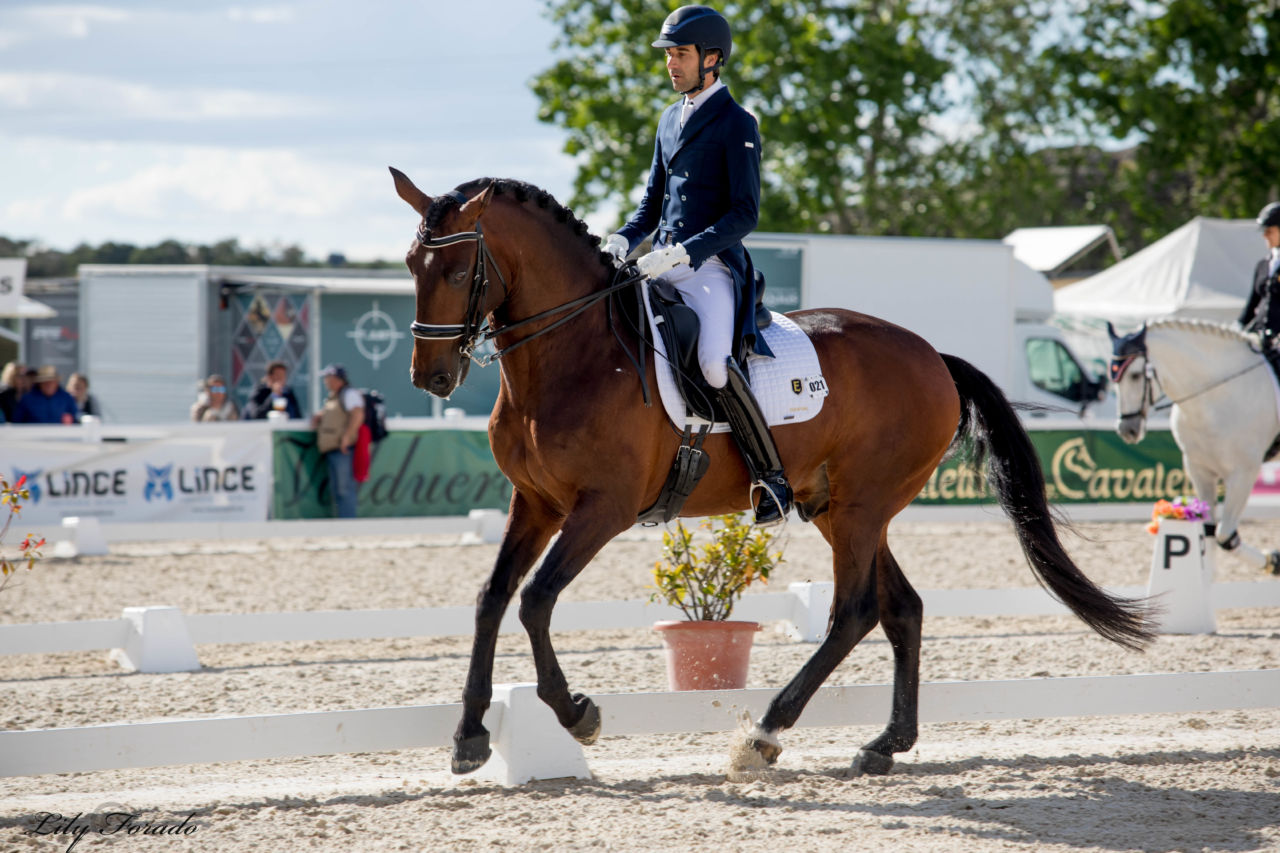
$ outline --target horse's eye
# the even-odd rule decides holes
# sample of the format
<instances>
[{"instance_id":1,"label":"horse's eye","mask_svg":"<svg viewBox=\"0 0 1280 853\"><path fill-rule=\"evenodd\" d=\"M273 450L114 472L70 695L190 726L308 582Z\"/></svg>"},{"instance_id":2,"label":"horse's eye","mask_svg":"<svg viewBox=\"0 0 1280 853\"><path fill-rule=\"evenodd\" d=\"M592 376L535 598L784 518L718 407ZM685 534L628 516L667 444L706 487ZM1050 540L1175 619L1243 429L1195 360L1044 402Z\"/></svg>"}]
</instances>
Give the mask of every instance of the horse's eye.
<instances>
[{"instance_id":1,"label":"horse's eye","mask_svg":"<svg viewBox=\"0 0 1280 853\"><path fill-rule=\"evenodd\" d=\"M461 284L465 282L466 276L466 270L461 270L450 275L450 281L455 284Z\"/></svg>"}]
</instances>

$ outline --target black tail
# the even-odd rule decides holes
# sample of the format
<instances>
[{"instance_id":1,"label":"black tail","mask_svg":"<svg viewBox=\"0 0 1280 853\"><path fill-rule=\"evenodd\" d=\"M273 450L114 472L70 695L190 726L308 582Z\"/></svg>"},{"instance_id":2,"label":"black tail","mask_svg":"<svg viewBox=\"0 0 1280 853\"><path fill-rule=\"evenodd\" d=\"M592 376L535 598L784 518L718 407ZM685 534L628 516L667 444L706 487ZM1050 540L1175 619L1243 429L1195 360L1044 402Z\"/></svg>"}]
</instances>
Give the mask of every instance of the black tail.
<instances>
[{"instance_id":1,"label":"black tail","mask_svg":"<svg viewBox=\"0 0 1280 853\"><path fill-rule=\"evenodd\" d=\"M1045 495L1045 481L1037 454L1014 409L997 386L986 375L962 359L942 354L961 398L962 412L956 440L971 440L974 464L980 467L988 456L987 480L1010 518L1027 559L1040 584L1101 636L1128 648L1140 649L1154 637L1147 602L1110 596L1086 577L1066 553L1059 540Z\"/></svg>"}]
</instances>

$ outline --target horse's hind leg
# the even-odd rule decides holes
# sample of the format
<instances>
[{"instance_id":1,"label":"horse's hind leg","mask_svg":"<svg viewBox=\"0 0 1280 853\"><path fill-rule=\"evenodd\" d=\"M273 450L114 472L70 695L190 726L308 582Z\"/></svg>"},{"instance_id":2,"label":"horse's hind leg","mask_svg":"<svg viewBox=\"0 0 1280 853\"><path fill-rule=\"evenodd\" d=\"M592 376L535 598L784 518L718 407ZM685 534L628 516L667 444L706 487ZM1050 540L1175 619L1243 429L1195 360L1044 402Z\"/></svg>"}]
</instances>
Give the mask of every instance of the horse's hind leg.
<instances>
[{"instance_id":1,"label":"horse's hind leg","mask_svg":"<svg viewBox=\"0 0 1280 853\"><path fill-rule=\"evenodd\" d=\"M852 649L875 625L878 619L875 563L875 551L882 531L855 523L854 510L834 507L814 521L832 546L835 571L835 591L828 634L810 659L774 699L748 738L748 752L734 757L734 770L749 770L764 763L773 764L782 750L777 741L778 732L792 727L815 692Z\"/></svg>"},{"instance_id":2,"label":"horse's hind leg","mask_svg":"<svg viewBox=\"0 0 1280 853\"><path fill-rule=\"evenodd\" d=\"M600 731L600 716L597 706L585 695L569 693L567 681L555 655L549 631L553 608L561 592L588 564L601 547L634 521L634 516L626 516L625 511L604 500L587 505L580 505L569 515L561 529L561 534L534 575L521 593L520 616L530 639L537 675L537 694L556 714L559 722L582 744L594 743Z\"/></svg>"},{"instance_id":3,"label":"horse's hind leg","mask_svg":"<svg viewBox=\"0 0 1280 853\"><path fill-rule=\"evenodd\" d=\"M476 627L469 670L463 697L463 716L454 735L452 771L459 774L475 771L490 758L489 733L482 721L492 699L492 669L501 620L520 582L554 533L560 520L538 505L532 504L518 490L513 496L507 527L493 570L477 600Z\"/></svg>"},{"instance_id":4,"label":"horse's hind leg","mask_svg":"<svg viewBox=\"0 0 1280 853\"><path fill-rule=\"evenodd\" d=\"M916 742L918 730L919 671L923 609L921 599L906 579L885 541L881 541L876 558L880 623L893 648L894 658L893 702L890 720L884 732L863 747L853 765L857 773L886 774L893 765L893 754L909 750Z\"/></svg>"}]
</instances>

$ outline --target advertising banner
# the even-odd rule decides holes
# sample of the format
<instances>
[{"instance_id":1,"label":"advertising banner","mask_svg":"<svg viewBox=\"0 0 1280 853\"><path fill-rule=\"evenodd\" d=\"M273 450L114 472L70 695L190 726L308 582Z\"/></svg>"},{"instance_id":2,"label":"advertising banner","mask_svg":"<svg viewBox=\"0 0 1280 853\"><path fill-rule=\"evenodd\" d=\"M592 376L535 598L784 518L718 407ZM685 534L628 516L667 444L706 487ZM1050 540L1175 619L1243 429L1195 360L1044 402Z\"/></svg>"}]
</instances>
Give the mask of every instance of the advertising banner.
<instances>
[{"instance_id":1,"label":"advertising banner","mask_svg":"<svg viewBox=\"0 0 1280 853\"><path fill-rule=\"evenodd\" d=\"M369 479L358 487L358 517L450 516L465 515L472 509L507 509L511 496L511 485L498 468L490 452L487 432L480 430L395 431L374 447ZM333 516L326 464L316 449L314 431L282 431L275 433L275 495L271 514L277 519L302 519Z\"/></svg>"},{"instance_id":2,"label":"advertising banner","mask_svg":"<svg viewBox=\"0 0 1280 853\"><path fill-rule=\"evenodd\" d=\"M1182 465L1182 455L1169 431L1151 431L1138 445L1127 444L1112 430L1036 430L1029 432L1044 471L1048 500L1058 503L1138 503L1176 497L1193 491ZM940 465L915 503L925 505L951 505L995 502L982 472L976 469L962 453Z\"/></svg>"},{"instance_id":3,"label":"advertising banner","mask_svg":"<svg viewBox=\"0 0 1280 853\"><path fill-rule=\"evenodd\" d=\"M57 525L67 516L95 516L105 523L128 523L178 521L219 522L266 521L272 491L271 434L265 423L224 425L205 430L199 425L163 429L123 428L102 441L84 440L95 427L7 428L0 435L0 471L12 484L25 475L30 497L21 514L23 525Z\"/></svg>"}]
</instances>

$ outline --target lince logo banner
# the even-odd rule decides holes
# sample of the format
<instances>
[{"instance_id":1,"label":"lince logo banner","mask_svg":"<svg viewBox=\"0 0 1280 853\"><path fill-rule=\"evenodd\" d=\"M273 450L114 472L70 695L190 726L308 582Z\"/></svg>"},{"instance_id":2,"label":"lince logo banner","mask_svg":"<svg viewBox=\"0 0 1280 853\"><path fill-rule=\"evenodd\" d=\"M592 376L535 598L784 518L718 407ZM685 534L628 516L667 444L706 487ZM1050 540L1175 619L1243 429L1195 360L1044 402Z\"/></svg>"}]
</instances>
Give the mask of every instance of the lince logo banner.
<instances>
[{"instance_id":1,"label":"lince logo banner","mask_svg":"<svg viewBox=\"0 0 1280 853\"><path fill-rule=\"evenodd\" d=\"M218 435L216 427L197 434L190 426L175 427L164 438L126 436L124 444L98 444L34 438L0 442L0 471L14 471L14 481L25 474L32 498L23 511L23 521L34 526L60 523L63 516L95 516L105 522L146 522L171 520L264 521L267 517L272 488L271 432L264 423L262 430L243 425L225 435Z\"/></svg>"}]
</instances>

